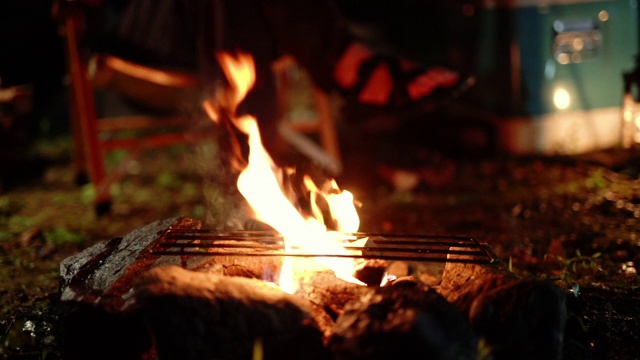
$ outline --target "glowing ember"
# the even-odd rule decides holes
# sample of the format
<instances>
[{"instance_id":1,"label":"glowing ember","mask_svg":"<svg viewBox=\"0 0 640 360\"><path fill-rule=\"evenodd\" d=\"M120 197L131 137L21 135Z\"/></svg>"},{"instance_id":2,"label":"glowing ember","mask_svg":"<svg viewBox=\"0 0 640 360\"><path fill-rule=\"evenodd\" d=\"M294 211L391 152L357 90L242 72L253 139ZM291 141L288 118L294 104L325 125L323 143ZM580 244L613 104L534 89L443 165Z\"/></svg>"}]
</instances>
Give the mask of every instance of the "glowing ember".
<instances>
[{"instance_id":1,"label":"glowing ember","mask_svg":"<svg viewBox=\"0 0 640 360\"><path fill-rule=\"evenodd\" d=\"M237 106L244 98L255 82L255 73L253 59L249 54L239 53L236 58L227 53L220 53L217 57L231 86L231 93L218 100L231 114L233 124L248 137L249 148L248 163L239 176L237 183L238 189L252 208L257 219L271 226L283 236L285 243L285 250L289 253L345 255L360 255L360 251L346 250L343 244L349 239L342 232L356 232L360 224L355 208L353 195L347 191L341 191L333 179L319 188L309 177L304 177L304 183L310 193L313 216L304 217L289 200L282 188L282 169L278 168L263 146L256 119L251 115L235 116ZM355 261L352 257L314 257L317 262L329 268L339 277L347 281L363 284L352 276ZM280 277L280 287L291 294L297 289L295 284L298 273L293 265L291 257L285 257ZM326 226L318 202L322 198L328 205L332 220L336 225L336 231L329 231ZM218 123L220 117L213 106L207 102L205 108L211 118Z\"/></svg>"}]
</instances>

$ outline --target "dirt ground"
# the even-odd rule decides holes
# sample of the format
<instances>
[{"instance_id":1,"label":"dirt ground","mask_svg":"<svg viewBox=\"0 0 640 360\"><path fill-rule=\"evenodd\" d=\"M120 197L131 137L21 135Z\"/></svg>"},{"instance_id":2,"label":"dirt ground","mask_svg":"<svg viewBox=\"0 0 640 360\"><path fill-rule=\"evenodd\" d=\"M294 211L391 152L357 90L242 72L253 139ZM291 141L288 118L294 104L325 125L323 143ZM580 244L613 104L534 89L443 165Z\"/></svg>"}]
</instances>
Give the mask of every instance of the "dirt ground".
<instances>
[{"instance_id":1,"label":"dirt ground","mask_svg":"<svg viewBox=\"0 0 640 360\"><path fill-rule=\"evenodd\" d=\"M570 157L516 157L490 151L466 153L442 146L408 144L401 155L389 153L383 144L375 149L388 156L374 156L370 149L356 150L358 144L347 144L343 187L351 190L360 201L361 231L379 232L468 235L489 244L503 261L519 276L547 278L557 282L568 294L565 359L632 359L640 355L640 277L637 272L640 256L640 152L615 149ZM63 137L30 143L28 150L21 145L6 146L3 159L0 209L0 358L55 359L60 357L56 334L56 311L59 261L98 241L124 235L132 230L157 220L180 215L203 220L211 227L238 226L239 221L233 201L212 181L220 171L213 145L205 144L190 148L178 147L153 151L131 161L123 178L112 187L112 212L99 217L94 212L92 186L75 184L69 137ZM109 154L110 165L126 157L125 153ZM384 137L382 144L397 141ZM408 172L397 172L399 166Z\"/></svg>"}]
</instances>

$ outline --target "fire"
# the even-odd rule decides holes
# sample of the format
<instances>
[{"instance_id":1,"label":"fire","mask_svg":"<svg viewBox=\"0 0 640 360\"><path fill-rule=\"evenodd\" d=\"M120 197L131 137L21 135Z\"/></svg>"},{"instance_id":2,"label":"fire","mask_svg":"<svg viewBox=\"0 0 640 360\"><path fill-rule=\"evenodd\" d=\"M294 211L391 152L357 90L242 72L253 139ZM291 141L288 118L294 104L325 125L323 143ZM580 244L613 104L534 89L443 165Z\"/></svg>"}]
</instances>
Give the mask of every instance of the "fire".
<instances>
[{"instance_id":1,"label":"fire","mask_svg":"<svg viewBox=\"0 0 640 360\"><path fill-rule=\"evenodd\" d=\"M348 255L344 257L313 257L316 261L329 268L339 277L347 281L363 284L352 276L355 260L347 256L359 255L359 251L346 250L343 244L350 239L342 233L357 232L359 225L359 219L355 208L353 195L347 191L341 191L333 179L319 188L308 175L304 179L304 183L311 196L312 216L303 216L291 202L283 190L283 170L277 166L263 146L256 118L250 115L236 116L237 105L242 101L255 82L255 74L253 58L249 54L240 53L235 57L227 53L220 53L217 57L231 86L231 93L218 100L230 113L231 120L236 128L247 135L249 147L248 163L238 176L237 187L252 209L256 218L272 227L283 236L287 253L318 255ZM285 257L279 281L283 290L292 293L296 290L296 280L298 271L294 268L291 257ZM328 231L318 203L319 199L323 199L328 206L331 219L336 225L336 231ZM216 122L220 118L214 106L209 102L205 102L205 108L211 118Z\"/></svg>"}]
</instances>

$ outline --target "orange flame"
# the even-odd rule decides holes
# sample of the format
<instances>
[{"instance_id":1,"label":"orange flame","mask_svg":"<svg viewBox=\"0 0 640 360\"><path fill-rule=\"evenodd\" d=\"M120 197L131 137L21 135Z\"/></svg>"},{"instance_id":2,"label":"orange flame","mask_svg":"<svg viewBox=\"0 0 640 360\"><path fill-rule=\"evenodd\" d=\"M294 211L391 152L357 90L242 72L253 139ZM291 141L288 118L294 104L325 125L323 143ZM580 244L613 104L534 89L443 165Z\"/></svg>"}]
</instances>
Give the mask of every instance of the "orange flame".
<instances>
[{"instance_id":1,"label":"orange flame","mask_svg":"<svg viewBox=\"0 0 640 360\"><path fill-rule=\"evenodd\" d=\"M231 93L227 95L226 106L234 116L233 124L248 137L249 149L248 164L242 171L238 178L237 187L252 208L257 219L271 226L283 236L285 243L285 250L289 253L340 255L360 255L359 251L346 250L342 243L348 238L341 232L357 232L359 225L359 219L355 209L353 195L347 191L340 191L335 181L330 181L319 189L310 177L305 177L304 182L311 195L314 216L305 218L288 199L282 188L282 169L278 168L263 146L256 118L250 115L235 116L237 106L244 98L255 82L255 73L253 59L250 54L240 53L235 57L227 53L220 53L217 57L231 86ZM363 284L352 276L355 263L352 257L314 257L314 259L330 269L339 277L347 281ZM289 257L286 257L280 275L280 287L285 291L292 293L296 290L296 271ZM316 198L323 198L329 206L329 211L338 231L328 231L316 202ZM215 122L219 118L213 106L207 102L204 107Z\"/></svg>"}]
</instances>

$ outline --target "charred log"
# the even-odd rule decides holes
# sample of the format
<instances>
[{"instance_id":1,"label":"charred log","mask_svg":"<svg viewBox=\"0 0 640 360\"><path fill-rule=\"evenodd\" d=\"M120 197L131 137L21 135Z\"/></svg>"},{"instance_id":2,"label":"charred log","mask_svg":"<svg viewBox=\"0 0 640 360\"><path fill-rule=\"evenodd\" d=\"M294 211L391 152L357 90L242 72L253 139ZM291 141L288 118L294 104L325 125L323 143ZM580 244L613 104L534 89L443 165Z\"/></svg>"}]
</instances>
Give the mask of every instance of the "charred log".
<instances>
[{"instance_id":1,"label":"charred log","mask_svg":"<svg viewBox=\"0 0 640 360\"><path fill-rule=\"evenodd\" d=\"M274 286L259 280L199 273L173 266L153 269L141 278L135 289L135 295L153 338L158 356L163 359L251 359L255 350L268 359L329 359L328 354L323 344L323 333L312 315L312 306L302 298L284 293Z\"/></svg>"},{"instance_id":2,"label":"charred log","mask_svg":"<svg viewBox=\"0 0 640 360\"><path fill-rule=\"evenodd\" d=\"M387 261L373 259L375 260L368 260L361 263L355 268L354 273L355 278L370 286L375 286L380 285L383 279L385 272L387 272L388 265Z\"/></svg>"},{"instance_id":3,"label":"charred log","mask_svg":"<svg viewBox=\"0 0 640 360\"><path fill-rule=\"evenodd\" d=\"M325 312L334 320L341 315L346 304L352 301L357 301L362 297L374 291L372 287L368 287L348 282L339 278L332 272L325 269L324 271L315 271L307 276L300 284L299 288L296 292L296 295L306 298Z\"/></svg>"}]
</instances>

